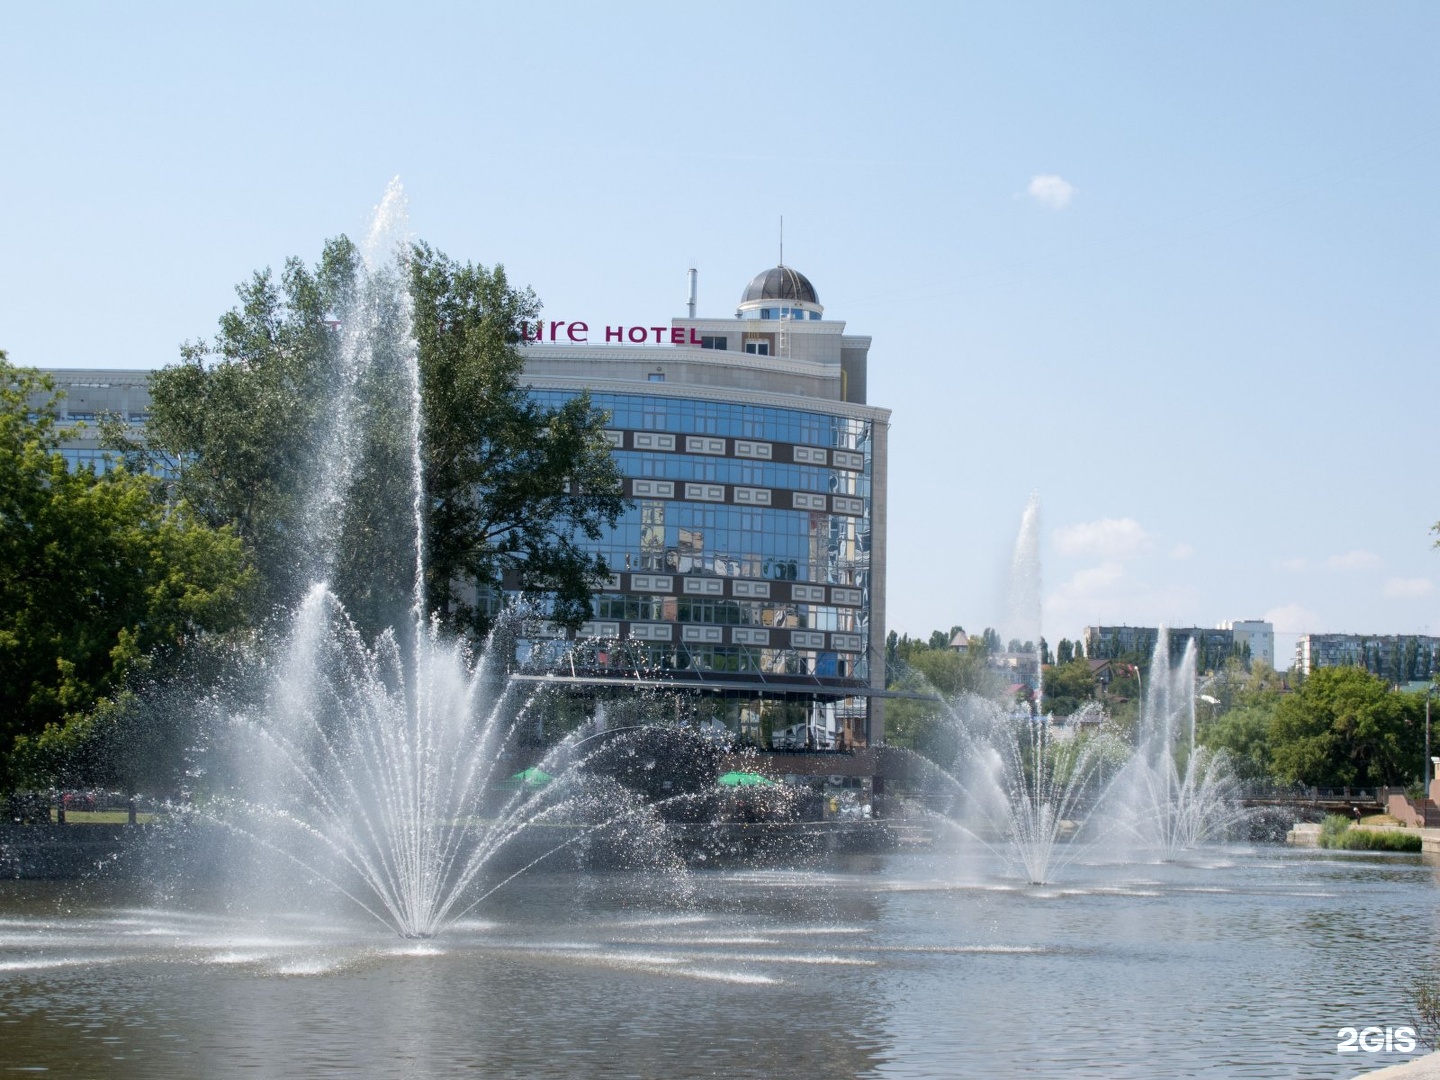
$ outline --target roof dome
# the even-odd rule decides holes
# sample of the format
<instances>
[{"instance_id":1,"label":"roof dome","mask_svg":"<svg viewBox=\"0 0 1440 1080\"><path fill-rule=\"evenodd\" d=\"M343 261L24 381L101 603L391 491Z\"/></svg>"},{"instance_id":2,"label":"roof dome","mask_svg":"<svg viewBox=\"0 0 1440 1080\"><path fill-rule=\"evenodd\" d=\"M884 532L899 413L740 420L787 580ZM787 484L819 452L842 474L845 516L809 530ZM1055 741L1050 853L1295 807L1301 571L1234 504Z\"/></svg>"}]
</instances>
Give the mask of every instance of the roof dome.
<instances>
[{"instance_id":1,"label":"roof dome","mask_svg":"<svg viewBox=\"0 0 1440 1080\"><path fill-rule=\"evenodd\" d=\"M818 297L812 284L804 275L789 267L781 265L757 274L746 288L742 297L742 304L765 300L781 300L819 305Z\"/></svg>"}]
</instances>

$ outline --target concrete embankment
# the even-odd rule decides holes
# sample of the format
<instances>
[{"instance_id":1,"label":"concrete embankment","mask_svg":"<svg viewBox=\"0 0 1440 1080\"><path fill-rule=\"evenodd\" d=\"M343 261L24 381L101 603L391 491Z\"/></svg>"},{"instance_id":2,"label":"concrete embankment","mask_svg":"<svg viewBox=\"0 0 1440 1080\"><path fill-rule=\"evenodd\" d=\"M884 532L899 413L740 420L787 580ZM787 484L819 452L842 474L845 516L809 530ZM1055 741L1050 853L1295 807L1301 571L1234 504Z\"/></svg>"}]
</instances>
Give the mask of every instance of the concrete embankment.
<instances>
[{"instance_id":1,"label":"concrete embankment","mask_svg":"<svg viewBox=\"0 0 1440 1080\"><path fill-rule=\"evenodd\" d=\"M1440 1053L1433 1053L1403 1064L1388 1067L1364 1074L1365 1080L1440 1080ZM1440 830L1426 830L1433 832L1440 832Z\"/></svg>"},{"instance_id":2,"label":"concrete embankment","mask_svg":"<svg viewBox=\"0 0 1440 1080\"><path fill-rule=\"evenodd\" d=\"M1310 847L1318 847L1322 826L1317 823L1308 823L1302 822L1294 825L1286 834L1286 843L1291 846Z\"/></svg>"},{"instance_id":3,"label":"concrete embankment","mask_svg":"<svg viewBox=\"0 0 1440 1080\"><path fill-rule=\"evenodd\" d=\"M163 825L49 824L0 826L0 879L79 879L103 870L111 877L159 880L177 872L194 881L222 877L230 867L247 865L257 851L243 836L210 822L173 822ZM664 832L675 853L695 867L719 863L760 864L800 860L827 855L872 853L928 845L934 838L924 826L882 819L834 820L811 822L715 822L667 825ZM651 844L636 844L605 830L555 823L528 829L497 851L491 862L492 873L508 873L533 865L540 872L581 867L621 869L640 865L656 851Z\"/></svg>"},{"instance_id":4,"label":"concrete embankment","mask_svg":"<svg viewBox=\"0 0 1440 1080\"><path fill-rule=\"evenodd\" d=\"M67 879L79 877L111 861L145 841L151 826L96 824L74 825L40 825L0 825L0 878Z\"/></svg>"}]
</instances>

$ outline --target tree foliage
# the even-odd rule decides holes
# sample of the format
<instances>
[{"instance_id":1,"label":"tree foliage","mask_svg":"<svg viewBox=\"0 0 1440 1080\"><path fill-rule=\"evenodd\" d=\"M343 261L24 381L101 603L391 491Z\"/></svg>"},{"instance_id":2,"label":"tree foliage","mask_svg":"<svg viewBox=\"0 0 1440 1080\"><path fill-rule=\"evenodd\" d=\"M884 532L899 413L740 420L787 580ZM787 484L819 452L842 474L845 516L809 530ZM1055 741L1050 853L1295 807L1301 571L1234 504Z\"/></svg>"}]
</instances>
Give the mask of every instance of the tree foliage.
<instances>
[{"instance_id":1,"label":"tree foliage","mask_svg":"<svg viewBox=\"0 0 1440 1080\"><path fill-rule=\"evenodd\" d=\"M1044 672L1044 698L1046 710L1061 716L1072 715L1087 703L1095 700L1097 686L1095 676L1086 660L1082 658L1046 668ZM1069 643L1062 641L1062 647Z\"/></svg>"},{"instance_id":2,"label":"tree foliage","mask_svg":"<svg viewBox=\"0 0 1440 1080\"><path fill-rule=\"evenodd\" d=\"M1296 693L1286 696L1277 707L1269 726L1270 753L1275 776L1286 781L1319 786L1394 785L1408 783L1422 774L1420 757L1423 738L1423 696L1393 691L1385 681L1358 667L1333 667L1314 670Z\"/></svg>"},{"instance_id":3,"label":"tree foliage","mask_svg":"<svg viewBox=\"0 0 1440 1080\"><path fill-rule=\"evenodd\" d=\"M1247 780L1268 778L1271 774L1271 757L1270 726L1275 710L1259 705L1245 705L1227 711L1201 728L1197 734L1200 743L1213 751L1225 750L1238 777Z\"/></svg>"},{"instance_id":4,"label":"tree foliage","mask_svg":"<svg viewBox=\"0 0 1440 1080\"><path fill-rule=\"evenodd\" d=\"M132 463L149 465L156 460L174 480L174 491L212 526L228 525L242 539L258 571L258 611L292 605L315 568L296 556L303 550L305 498L319 476L325 440L317 437L334 415L333 386L342 348L330 315L346 305L353 292L359 255L352 244L343 238L327 243L320 262L312 271L299 259L288 260L278 281L267 268L236 288L240 303L221 317L214 341L185 343L180 362L155 372L150 379L151 408L143 454L137 446L127 446Z\"/></svg>"},{"instance_id":5,"label":"tree foliage","mask_svg":"<svg viewBox=\"0 0 1440 1080\"><path fill-rule=\"evenodd\" d=\"M588 617L592 585L610 572L602 559L586 552L579 539L598 540L624 509L619 472L602 432L606 418L582 395L552 409L538 404L521 384L520 321L535 319L540 308L532 292L511 287L503 269L456 263L422 243L414 247L411 278L422 381L426 486L430 509L427 535L429 604L455 627L483 632L487 619L479 597L499 591L508 572L527 590L553 596L552 618L572 626Z\"/></svg>"},{"instance_id":6,"label":"tree foliage","mask_svg":"<svg viewBox=\"0 0 1440 1080\"><path fill-rule=\"evenodd\" d=\"M16 761L48 730L51 745L81 735L86 715L105 699L122 691L126 681L203 631L232 629L240 621L250 577L239 540L228 530L207 528L183 501L166 506L151 479L119 468L96 475L90 468L70 473L62 456L53 382L33 371L12 367L0 352L0 769L7 787L17 782Z\"/></svg>"},{"instance_id":7,"label":"tree foliage","mask_svg":"<svg viewBox=\"0 0 1440 1080\"><path fill-rule=\"evenodd\" d=\"M252 553L260 578L260 613L291 608L314 581L325 579L360 624L373 632L391 623L409 599L413 576L409 404L404 371L412 348L418 357L425 478L426 603L453 629L484 633L501 586L516 583L553 597L553 617L572 626L587 616L592 586L609 570L580 546L579 537L595 539L623 512L619 473L601 433L605 418L583 396L556 409L541 406L522 387L519 320L535 317L539 306L531 292L511 287L502 269L455 263L422 243L409 251L404 266L413 308L398 303L401 292L364 270L354 244L342 237L327 242L315 268L290 258L278 280L266 269L238 287L239 305L223 316L214 342L185 345L180 362L152 376L152 410L145 453L161 457L176 477L176 491L212 524L230 524ZM351 473L337 477L334 467L342 448ZM365 364L356 363L357 341L371 351ZM349 428L337 427L341 413L357 418ZM328 563L306 556L329 551Z\"/></svg>"},{"instance_id":8,"label":"tree foliage","mask_svg":"<svg viewBox=\"0 0 1440 1080\"><path fill-rule=\"evenodd\" d=\"M951 714L945 703L967 692L998 699L1007 688L1003 677L986 666L987 651L984 643L996 632L988 629L983 637L970 637L967 648L963 653L948 645L961 630L957 625L948 633L936 630L926 640L891 634L887 640L887 675L889 688L919 695L935 695L938 700L927 700L922 697L894 699L886 704L886 742L918 752L936 762L951 762L958 748L957 735Z\"/></svg>"}]
</instances>

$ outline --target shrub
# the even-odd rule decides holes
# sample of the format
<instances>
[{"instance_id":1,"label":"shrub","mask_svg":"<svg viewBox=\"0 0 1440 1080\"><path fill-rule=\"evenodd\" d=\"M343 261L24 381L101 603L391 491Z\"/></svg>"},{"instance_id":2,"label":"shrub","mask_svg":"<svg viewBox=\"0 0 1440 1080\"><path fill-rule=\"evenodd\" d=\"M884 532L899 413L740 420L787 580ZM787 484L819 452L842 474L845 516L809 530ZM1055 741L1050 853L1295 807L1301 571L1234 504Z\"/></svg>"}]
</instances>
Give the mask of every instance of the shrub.
<instances>
[{"instance_id":1,"label":"shrub","mask_svg":"<svg viewBox=\"0 0 1440 1080\"><path fill-rule=\"evenodd\" d=\"M1422 976L1412 980L1408 987L1411 1007L1411 1018L1417 1031L1420 1043L1433 1050L1440 1046L1440 982L1432 976L1428 978Z\"/></svg>"},{"instance_id":2,"label":"shrub","mask_svg":"<svg viewBox=\"0 0 1440 1080\"><path fill-rule=\"evenodd\" d=\"M1422 839L1418 832L1395 830L1384 831L1363 829L1352 829L1344 835L1340 846L1347 850L1361 850L1407 852L1420 852L1422 848Z\"/></svg>"},{"instance_id":3,"label":"shrub","mask_svg":"<svg viewBox=\"0 0 1440 1080\"><path fill-rule=\"evenodd\" d=\"M1343 846L1343 838L1350 828L1351 823L1347 818L1337 815L1327 815L1323 822L1318 843L1321 848L1339 848Z\"/></svg>"},{"instance_id":4,"label":"shrub","mask_svg":"<svg viewBox=\"0 0 1440 1080\"><path fill-rule=\"evenodd\" d=\"M1350 822L1338 815L1330 815L1323 821L1319 842L1319 847L1331 849L1373 851L1418 852L1422 850L1422 839L1418 832L1395 830L1352 829Z\"/></svg>"}]
</instances>

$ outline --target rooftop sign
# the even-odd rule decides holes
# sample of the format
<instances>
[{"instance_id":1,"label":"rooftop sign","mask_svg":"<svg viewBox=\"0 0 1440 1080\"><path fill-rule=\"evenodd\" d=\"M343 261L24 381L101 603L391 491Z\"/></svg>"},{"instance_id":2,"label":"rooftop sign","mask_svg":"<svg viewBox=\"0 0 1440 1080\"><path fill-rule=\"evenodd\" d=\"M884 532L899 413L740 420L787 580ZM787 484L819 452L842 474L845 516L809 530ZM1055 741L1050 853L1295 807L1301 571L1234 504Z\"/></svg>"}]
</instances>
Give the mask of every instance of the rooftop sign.
<instances>
[{"instance_id":1,"label":"rooftop sign","mask_svg":"<svg viewBox=\"0 0 1440 1080\"><path fill-rule=\"evenodd\" d=\"M702 342L695 329L678 327L606 325L604 329L606 343L614 342L634 344L660 344L701 346ZM525 343L552 342L589 343L590 326L584 321L543 320L533 324L528 321L521 321L522 339Z\"/></svg>"}]
</instances>

